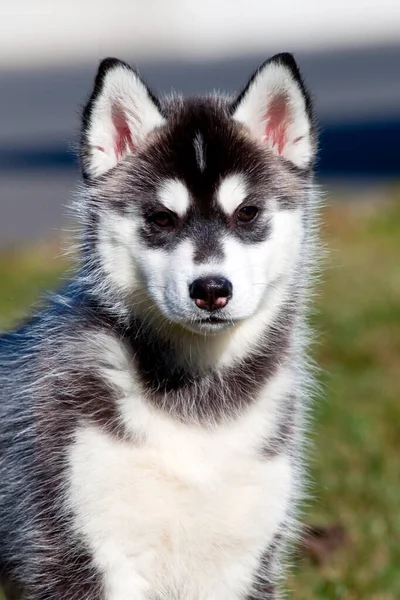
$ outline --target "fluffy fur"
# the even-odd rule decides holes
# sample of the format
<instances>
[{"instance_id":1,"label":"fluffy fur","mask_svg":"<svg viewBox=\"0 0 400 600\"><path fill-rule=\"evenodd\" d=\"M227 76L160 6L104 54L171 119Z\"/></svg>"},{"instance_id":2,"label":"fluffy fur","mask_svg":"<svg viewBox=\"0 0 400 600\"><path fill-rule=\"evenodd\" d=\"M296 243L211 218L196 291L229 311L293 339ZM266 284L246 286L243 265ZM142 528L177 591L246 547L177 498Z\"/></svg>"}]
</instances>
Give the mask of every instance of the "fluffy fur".
<instances>
[{"instance_id":1,"label":"fluffy fur","mask_svg":"<svg viewBox=\"0 0 400 600\"><path fill-rule=\"evenodd\" d=\"M292 56L283 54L266 61L235 100L221 96L157 99L128 65L112 58L102 62L83 119L81 150L84 184L76 206L82 228L77 276L22 328L0 337L0 571L9 593L28 600L247 600L278 598L283 552L296 533L296 507L302 491L302 443L304 414L311 384L306 359L306 293L316 255L313 227L316 202L312 179L315 129L310 100ZM229 297L206 308L193 294L193 282L211 281L218 301L220 278L229 282Z\"/></svg>"}]
</instances>

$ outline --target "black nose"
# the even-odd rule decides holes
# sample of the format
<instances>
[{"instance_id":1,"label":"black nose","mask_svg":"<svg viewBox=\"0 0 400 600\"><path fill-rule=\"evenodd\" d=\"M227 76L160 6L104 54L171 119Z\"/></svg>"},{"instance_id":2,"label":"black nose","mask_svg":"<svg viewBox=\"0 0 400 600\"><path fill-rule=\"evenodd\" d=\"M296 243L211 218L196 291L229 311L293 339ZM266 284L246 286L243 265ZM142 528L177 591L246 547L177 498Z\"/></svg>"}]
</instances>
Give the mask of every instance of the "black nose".
<instances>
[{"instance_id":1,"label":"black nose","mask_svg":"<svg viewBox=\"0 0 400 600\"><path fill-rule=\"evenodd\" d=\"M205 310L211 311L225 307L232 296L232 285L230 281L224 278L216 277L208 277L195 280L190 286L189 290L190 296L195 302L198 307Z\"/></svg>"}]
</instances>

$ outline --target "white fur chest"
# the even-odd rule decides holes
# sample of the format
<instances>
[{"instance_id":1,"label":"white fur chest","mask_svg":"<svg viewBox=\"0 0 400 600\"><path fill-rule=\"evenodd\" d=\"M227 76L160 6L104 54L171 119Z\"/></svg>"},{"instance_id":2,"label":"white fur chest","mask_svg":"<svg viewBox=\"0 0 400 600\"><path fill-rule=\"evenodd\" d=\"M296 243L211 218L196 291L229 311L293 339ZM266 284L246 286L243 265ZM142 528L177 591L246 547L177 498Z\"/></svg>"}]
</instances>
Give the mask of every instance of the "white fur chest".
<instances>
[{"instance_id":1,"label":"white fur chest","mask_svg":"<svg viewBox=\"0 0 400 600\"><path fill-rule=\"evenodd\" d=\"M70 452L71 501L76 517L76 528L87 540L99 569L105 575L107 600L173 599L178 600L223 600L245 598L262 552L273 536L285 516L291 492L291 464L284 454L266 462L255 448L265 434L272 433L275 427L273 412L266 423L266 411L259 406L237 422L213 432L176 423L164 416L154 417L145 442L138 444L119 441L92 427L80 428Z\"/></svg>"}]
</instances>

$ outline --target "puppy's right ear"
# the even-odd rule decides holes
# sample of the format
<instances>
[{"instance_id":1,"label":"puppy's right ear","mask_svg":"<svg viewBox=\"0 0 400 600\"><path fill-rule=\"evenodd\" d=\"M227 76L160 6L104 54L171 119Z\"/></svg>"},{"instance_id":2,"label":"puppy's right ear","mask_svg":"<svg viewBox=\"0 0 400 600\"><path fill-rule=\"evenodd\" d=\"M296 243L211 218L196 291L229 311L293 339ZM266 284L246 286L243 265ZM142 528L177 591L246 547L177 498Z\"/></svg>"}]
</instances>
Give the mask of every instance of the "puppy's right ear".
<instances>
[{"instance_id":1,"label":"puppy's right ear","mask_svg":"<svg viewBox=\"0 0 400 600\"><path fill-rule=\"evenodd\" d=\"M102 61L99 67L91 97L83 112L80 154L84 178L93 179L103 174L112 168L128 154L134 152L140 145L151 131L164 124L165 120L161 113L159 102L136 73L129 65L117 59L107 58Z\"/></svg>"},{"instance_id":2,"label":"puppy's right ear","mask_svg":"<svg viewBox=\"0 0 400 600\"><path fill-rule=\"evenodd\" d=\"M292 55L288 53L282 53L274 56L265 62L255 73L244 90L234 102L231 108L235 120L245 125L253 138L270 149L274 153L302 169L310 168L314 160L316 149L316 133L313 112L309 95L305 87L297 65Z\"/></svg>"}]
</instances>

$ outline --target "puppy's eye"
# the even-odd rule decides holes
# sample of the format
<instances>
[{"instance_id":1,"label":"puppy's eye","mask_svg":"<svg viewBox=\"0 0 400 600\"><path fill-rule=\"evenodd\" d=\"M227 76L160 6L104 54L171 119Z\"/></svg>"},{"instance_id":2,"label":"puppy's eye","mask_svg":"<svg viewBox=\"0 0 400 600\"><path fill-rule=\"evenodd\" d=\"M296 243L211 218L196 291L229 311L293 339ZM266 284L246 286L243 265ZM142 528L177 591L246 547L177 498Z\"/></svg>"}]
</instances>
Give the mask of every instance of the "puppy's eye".
<instances>
[{"instance_id":1,"label":"puppy's eye","mask_svg":"<svg viewBox=\"0 0 400 600\"><path fill-rule=\"evenodd\" d=\"M175 227L175 222L174 218L172 214L166 211L160 211L152 214L148 217L148 221L156 226L161 229L167 230L171 230Z\"/></svg>"},{"instance_id":2,"label":"puppy's eye","mask_svg":"<svg viewBox=\"0 0 400 600\"><path fill-rule=\"evenodd\" d=\"M252 221L256 218L258 213L258 209L254 206L243 206L237 213L237 221L241 223L248 223Z\"/></svg>"}]
</instances>

